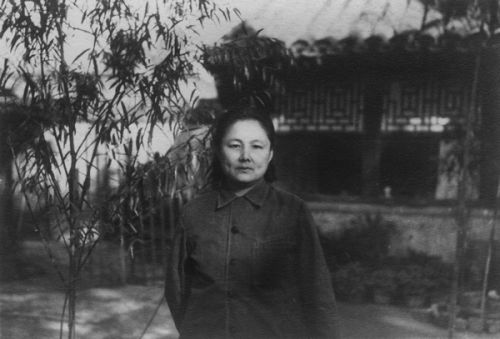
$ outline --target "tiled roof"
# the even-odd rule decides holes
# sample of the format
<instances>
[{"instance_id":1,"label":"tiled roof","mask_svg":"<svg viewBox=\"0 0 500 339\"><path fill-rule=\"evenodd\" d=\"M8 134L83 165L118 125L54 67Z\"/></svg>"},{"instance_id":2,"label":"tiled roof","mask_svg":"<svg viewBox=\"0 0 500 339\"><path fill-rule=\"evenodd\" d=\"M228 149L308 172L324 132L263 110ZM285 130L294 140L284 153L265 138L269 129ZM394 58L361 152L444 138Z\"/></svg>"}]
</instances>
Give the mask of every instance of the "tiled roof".
<instances>
[{"instance_id":1,"label":"tiled roof","mask_svg":"<svg viewBox=\"0 0 500 339\"><path fill-rule=\"evenodd\" d=\"M296 41L290 48L295 57L304 57L313 58L329 56L337 56L367 53L415 52L424 53L452 52L465 53L477 51L485 40L486 36L478 33L467 36L461 36L455 33L448 33L437 37L417 31L410 31L395 36L390 39L385 39L379 36L373 36L363 39L356 37L348 37L340 40L330 39L323 39L310 42L303 40Z\"/></svg>"},{"instance_id":2,"label":"tiled roof","mask_svg":"<svg viewBox=\"0 0 500 339\"><path fill-rule=\"evenodd\" d=\"M362 39L375 35L388 39L397 34L410 30L421 29L424 15L424 8L420 0L254 0L253 2L237 0L230 3L240 10L242 19L255 29L262 29L263 35L280 39L288 46L299 40L314 41L328 38L342 39L348 36L356 36ZM429 22L441 18L437 11L429 10L424 21ZM440 32L434 31L430 34L436 35Z\"/></svg>"},{"instance_id":3,"label":"tiled roof","mask_svg":"<svg viewBox=\"0 0 500 339\"><path fill-rule=\"evenodd\" d=\"M444 50L462 52L477 48L484 39L469 22L457 20L449 22L446 28L442 26L441 14L431 9L426 13L421 1L417 0L255 0L251 2L239 0L234 0L231 4L240 10L244 25L251 31L258 31L261 36L279 39L289 47L295 56L312 57L358 53L362 52L421 51L435 52ZM234 23L231 34L229 28L223 39L234 34L235 30L241 29L241 23Z\"/></svg>"}]
</instances>

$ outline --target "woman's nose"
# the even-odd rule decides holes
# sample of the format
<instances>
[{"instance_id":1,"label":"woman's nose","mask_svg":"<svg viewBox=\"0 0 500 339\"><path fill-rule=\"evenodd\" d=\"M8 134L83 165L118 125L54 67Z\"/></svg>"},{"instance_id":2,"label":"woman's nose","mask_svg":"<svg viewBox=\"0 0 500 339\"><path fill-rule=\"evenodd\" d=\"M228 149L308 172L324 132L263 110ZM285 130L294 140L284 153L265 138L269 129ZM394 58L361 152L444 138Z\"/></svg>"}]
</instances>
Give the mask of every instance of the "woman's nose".
<instances>
[{"instance_id":1,"label":"woman's nose","mask_svg":"<svg viewBox=\"0 0 500 339\"><path fill-rule=\"evenodd\" d=\"M239 161L246 161L250 160L250 155L247 147L242 147L240 153Z\"/></svg>"}]
</instances>

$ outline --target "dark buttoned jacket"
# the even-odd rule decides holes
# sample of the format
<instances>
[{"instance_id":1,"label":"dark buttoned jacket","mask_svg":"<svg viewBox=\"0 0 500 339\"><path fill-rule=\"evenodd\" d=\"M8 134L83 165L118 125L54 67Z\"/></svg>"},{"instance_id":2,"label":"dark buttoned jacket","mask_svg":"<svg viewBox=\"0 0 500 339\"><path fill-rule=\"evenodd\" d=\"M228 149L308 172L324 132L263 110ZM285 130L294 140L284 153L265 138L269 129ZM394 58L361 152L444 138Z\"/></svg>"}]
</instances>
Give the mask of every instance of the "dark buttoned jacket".
<instances>
[{"instance_id":1,"label":"dark buttoned jacket","mask_svg":"<svg viewBox=\"0 0 500 339\"><path fill-rule=\"evenodd\" d=\"M318 238L317 230L306 204L299 198L262 181L241 198L223 189L210 191L196 198L184 206L172 248L171 259L168 266L165 288L166 298L181 338L338 338L336 306L329 273Z\"/></svg>"}]
</instances>

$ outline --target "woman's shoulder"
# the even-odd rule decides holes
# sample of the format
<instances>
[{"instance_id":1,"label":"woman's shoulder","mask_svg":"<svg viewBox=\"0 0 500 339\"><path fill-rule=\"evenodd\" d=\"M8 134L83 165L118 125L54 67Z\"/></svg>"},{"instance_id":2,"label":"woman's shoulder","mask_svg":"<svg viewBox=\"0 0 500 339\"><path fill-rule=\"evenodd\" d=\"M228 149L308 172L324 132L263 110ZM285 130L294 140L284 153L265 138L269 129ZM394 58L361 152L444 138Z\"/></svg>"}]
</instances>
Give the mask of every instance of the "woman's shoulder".
<instances>
[{"instance_id":1,"label":"woman's shoulder","mask_svg":"<svg viewBox=\"0 0 500 339\"><path fill-rule=\"evenodd\" d=\"M300 197L296 194L289 191L283 188L274 184L271 187L271 193L277 201L281 204L295 208L306 208L306 202Z\"/></svg>"},{"instance_id":2,"label":"woman's shoulder","mask_svg":"<svg viewBox=\"0 0 500 339\"><path fill-rule=\"evenodd\" d=\"M314 224L311 218L311 213L306 201L296 194L278 186L272 185L269 196L269 203L268 207L273 211L277 223L287 224L291 227L298 226L301 228Z\"/></svg>"},{"instance_id":3,"label":"woman's shoulder","mask_svg":"<svg viewBox=\"0 0 500 339\"><path fill-rule=\"evenodd\" d=\"M184 204L183 209L185 211L191 210L196 209L194 210L202 209L205 207L209 207L214 206L217 198L217 194L218 194L216 190L212 188L207 188L197 193L195 197Z\"/></svg>"}]
</instances>

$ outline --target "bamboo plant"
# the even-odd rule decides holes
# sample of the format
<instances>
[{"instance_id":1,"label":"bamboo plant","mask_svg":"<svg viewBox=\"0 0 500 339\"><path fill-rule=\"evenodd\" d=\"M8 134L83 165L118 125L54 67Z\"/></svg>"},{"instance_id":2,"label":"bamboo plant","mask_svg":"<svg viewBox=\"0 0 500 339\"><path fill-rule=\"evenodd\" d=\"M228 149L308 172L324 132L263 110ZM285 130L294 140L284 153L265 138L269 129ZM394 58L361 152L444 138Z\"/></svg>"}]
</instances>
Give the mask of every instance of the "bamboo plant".
<instances>
[{"instance_id":1,"label":"bamboo plant","mask_svg":"<svg viewBox=\"0 0 500 339\"><path fill-rule=\"evenodd\" d=\"M60 337L75 338L77 291L83 268L106 229L101 220L103 208L118 208L124 204L113 204L106 200L117 195L108 195L105 200L94 198L95 185L92 180L99 168L113 168L120 178L126 178L137 163L137 155L154 137L155 126L159 126L175 135L182 130L186 107L193 106L197 100L197 92L183 93L182 87L194 73L193 66L200 58L201 50L192 36L204 21L230 17L233 13L229 9L219 8L208 0L192 0L148 1L142 4L126 0L25 0L17 1L1 0L0 5L0 38L10 52L0 73L9 72L10 86L21 90L21 103L36 116L40 115L43 119L28 119L37 126L35 135L24 138L23 147L12 148L20 191L24 194L29 210L33 213L38 231L64 285L65 299L62 310ZM52 230L64 244L67 256L67 265L59 266L52 253L52 241L39 213L50 215ZM20 130L11 130L12 136ZM121 211L106 211L113 214Z\"/></svg>"}]
</instances>

